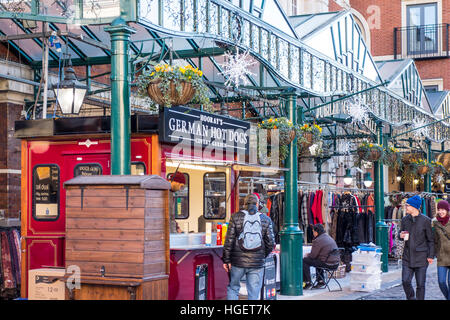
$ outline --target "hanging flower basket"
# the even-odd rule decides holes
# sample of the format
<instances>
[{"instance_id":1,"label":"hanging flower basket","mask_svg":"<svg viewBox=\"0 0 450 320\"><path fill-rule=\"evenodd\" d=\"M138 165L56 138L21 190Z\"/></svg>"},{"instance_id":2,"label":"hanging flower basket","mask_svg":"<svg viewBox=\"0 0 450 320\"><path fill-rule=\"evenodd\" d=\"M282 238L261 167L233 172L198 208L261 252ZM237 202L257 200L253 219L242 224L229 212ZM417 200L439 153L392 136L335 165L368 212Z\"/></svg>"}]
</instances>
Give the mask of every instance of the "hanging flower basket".
<instances>
[{"instance_id":1,"label":"hanging flower basket","mask_svg":"<svg viewBox=\"0 0 450 320\"><path fill-rule=\"evenodd\" d=\"M168 91L166 95L163 92L160 86L162 80L157 80L149 83L147 90L150 98L156 103L160 105L168 105L175 106L188 104L192 99L195 93L195 89L193 88L192 84L185 81L180 81L178 84L171 80L168 87ZM181 86L180 91L177 87L178 85Z\"/></svg>"},{"instance_id":2,"label":"hanging flower basket","mask_svg":"<svg viewBox=\"0 0 450 320\"><path fill-rule=\"evenodd\" d=\"M258 129L262 130L266 130L267 136L267 144L270 145L272 141L272 136L279 135L279 145L287 145L291 143L295 138L296 132L293 125L291 121L284 117L279 118L272 118L264 120L258 125Z\"/></svg>"},{"instance_id":3,"label":"hanging flower basket","mask_svg":"<svg viewBox=\"0 0 450 320\"><path fill-rule=\"evenodd\" d=\"M184 67L172 66L165 64L155 66L154 70L150 72L144 72L139 77L138 81L139 89L139 93L142 97L149 98L152 102L164 107L168 107L188 104L190 102L204 105L208 109L211 105L208 95L208 89L204 83L202 78L203 72L188 65Z\"/></svg>"},{"instance_id":4,"label":"hanging flower basket","mask_svg":"<svg viewBox=\"0 0 450 320\"><path fill-rule=\"evenodd\" d=\"M357 151L358 159L358 163L362 163L363 160L372 162L376 161L383 160L384 154L384 148L380 145L367 142L364 142L358 146Z\"/></svg>"},{"instance_id":5,"label":"hanging flower basket","mask_svg":"<svg viewBox=\"0 0 450 320\"><path fill-rule=\"evenodd\" d=\"M298 145L299 153L303 153L307 152L312 145L319 142L321 137L322 129L321 127L316 124L308 125L310 124L304 124L304 125L297 128L297 135L298 139L297 141Z\"/></svg>"},{"instance_id":6,"label":"hanging flower basket","mask_svg":"<svg viewBox=\"0 0 450 320\"><path fill-rule=\"evenodd\" d=\"M431 166L430 165L426 160L422 159L412 159L410 163L408 164L407 169L407 174L412 176L416 178L418 178L426 174L430 171Z\"/></svg>"}]
</instances>

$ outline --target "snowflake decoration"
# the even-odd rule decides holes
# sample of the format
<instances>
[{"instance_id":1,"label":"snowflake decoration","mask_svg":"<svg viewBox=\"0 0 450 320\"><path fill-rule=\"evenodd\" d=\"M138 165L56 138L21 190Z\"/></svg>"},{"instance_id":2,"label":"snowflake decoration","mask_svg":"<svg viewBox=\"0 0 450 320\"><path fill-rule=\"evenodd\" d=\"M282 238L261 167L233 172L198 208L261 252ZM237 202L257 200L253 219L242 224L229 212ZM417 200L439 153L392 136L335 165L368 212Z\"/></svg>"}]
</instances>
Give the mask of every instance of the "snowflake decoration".
<instances>
[{"instance_id":1,"label":"snowflake decoration","mask_svg":"<svg viewBox=\"0 0 450 320\"><path fill-rule=\"evenodd\" d=\"M359 99L355 99L354 101L350 102L348 102L348 110L349 114L352 118L352 123L362 122L368 118L368 108L364 105L363 105Z\"/></svg>"},{"instance_id":2,"label":"snowflake decoration","mask_svg":"<svg viewBox=\"0 0 450 320\"><path fill-rule=\"evenodd\" d=\"M228 52L224 53L225 59L225 63L220 65L224 68L222 75L226 78L228 78L224 84L229 88L232 84L236 87L238 87L241 81L245 85L250 84L247 76L256 75L248 69L256 63L250 56L248 51L244 53L240 54L238 48L235 55L231 54Z\"/></svg>"},{"instance_id":3,"label":"snowflake decoration","mask_svg":"<svg viewBox=\"0 0 450 320\"><path fill-rule=\"evenodd\" d=\"M443 174L438 174L440 175L437 175L435 179L438 184L442 184L444 182L444 178Z\"/></svg>"},{"instance_id":4,"label":"snowflake decoration","mask_svg":"<svg viewBox=\"0 0 450 320\"><path fill-rule=\"evenodd\" d=\"M421 138L421 136L428 136L429 134L429 127L423 127L428 123L423 119L417 118L419 119L414 119L412 123L412 129L415 131L412 131L412 135L413 134L415 138Z\"/></svg>"}]
</instances>

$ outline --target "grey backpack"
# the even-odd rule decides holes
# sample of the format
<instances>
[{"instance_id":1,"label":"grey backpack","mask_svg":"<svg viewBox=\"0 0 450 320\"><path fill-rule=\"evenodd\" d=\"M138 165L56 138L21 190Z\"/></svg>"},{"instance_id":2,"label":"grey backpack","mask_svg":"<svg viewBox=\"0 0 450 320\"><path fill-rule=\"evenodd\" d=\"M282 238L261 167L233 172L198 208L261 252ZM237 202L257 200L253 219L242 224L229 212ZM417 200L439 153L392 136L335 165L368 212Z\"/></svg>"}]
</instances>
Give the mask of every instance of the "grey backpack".
<instances>
[{"instance_id":1,"label":"grey backpack","mask_svg":"<svg viewBox=\"0 0 450 320\"><path fill-rule=\"evenodd\" d=\"M238 242L241 250L246 251L254 251L258 250L262 248L262 226L260 217L262 213L258 212L254 214L250 215L247 211L243 210L242 211L245 215L243 224L243 228L238 238Z\"/></svg>"}]
</instances>

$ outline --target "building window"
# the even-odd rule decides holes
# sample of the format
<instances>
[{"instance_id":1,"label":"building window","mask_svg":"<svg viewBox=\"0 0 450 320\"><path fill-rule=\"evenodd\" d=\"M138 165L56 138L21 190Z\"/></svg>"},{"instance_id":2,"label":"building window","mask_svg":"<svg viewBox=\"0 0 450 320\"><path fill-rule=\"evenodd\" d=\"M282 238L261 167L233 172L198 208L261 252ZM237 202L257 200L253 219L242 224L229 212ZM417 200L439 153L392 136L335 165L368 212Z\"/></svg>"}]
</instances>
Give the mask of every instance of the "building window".
<instances>
[{"instance_id":1,"label":"building window","mask_svg":"<svg viewBox=\"0 0 450 320\"><path fill-rule=\"evenodd\" d=\"M438 49L438 26L437 3L428 3L430 4L411 5L407 7L407 46L408 54L436 53Z\"/></svg>"},{"instance_id":2,"label":"building window","mask_svg":"<svg viewBox=\"0 0 450 320\"><path fill-rule=\"evenodd\" d=\"M187 219L189 216L189 174L183 173L186 183L184 187L178 191L174 192L173 193L171 207L172 212L174 212L175 219ZM173 174L168 174L166 178L170 181L172 178Z\"/></svg>"},{"instance_id":3,"label":"building window","mask_svg":"<svg viewBox=\"0 0 450 320\"><path fill-rule=\"evenodd\" d=\"M425 91L428 92L435 92L439 91L439 86L437 85L428 85L424 86Z\"/></svg>"},{"instance_id":4,"label":"building window","mask_svg":"<svg viewBox=\"0 0 450 320\"><path fill-rule=\"evenodd\" d=\"M50 164L48 165L38 165L33 168L32 195L32 215L35 220L43 220L47 221L52 220L58 220L60 212L59 207L60 179L60 172L59 167L55 164Z\"/></svg>"},{"instance_id":5,"label":"building window","mask_svg":"<svg viewBox=\"0 0 450 320\"><path fill-rule=\"evenodd\" d=\"M213 173L206 173L204 176L204 215L205 219L224 219L226 216L226 174L222 172L215 172Z\"/></svg>"}]
</instances>

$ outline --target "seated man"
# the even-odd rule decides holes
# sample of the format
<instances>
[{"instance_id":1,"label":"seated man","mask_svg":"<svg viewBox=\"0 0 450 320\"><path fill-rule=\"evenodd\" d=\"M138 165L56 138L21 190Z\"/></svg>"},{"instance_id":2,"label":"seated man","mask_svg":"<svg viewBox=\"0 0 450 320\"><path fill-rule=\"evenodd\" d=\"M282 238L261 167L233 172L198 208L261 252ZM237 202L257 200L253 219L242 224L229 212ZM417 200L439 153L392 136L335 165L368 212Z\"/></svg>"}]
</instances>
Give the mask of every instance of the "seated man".
<instances>
[{"instance_id":1,"label":"seated man","mask_svg":"<svg viewBox=\"0 0 450 320\"><path fill-rule=\"evenodd\" d=\"M323 267L327 267L338 264L340 260L340 255L329 255L332 250L337 249L337 245L333 238L326 233L322 224L317 224L313 226L313 238L311 251L303 260L303 281L305 282L304 289L308 289L312 286L311 279L310 268L311 266L316 267L316 275L320 272L321 277L317 278L320 279L314 288L322 288L325 286L323 274L323 270L317 268Z\"/></svg>"}]
</instances>

